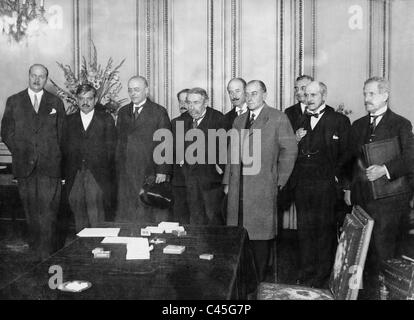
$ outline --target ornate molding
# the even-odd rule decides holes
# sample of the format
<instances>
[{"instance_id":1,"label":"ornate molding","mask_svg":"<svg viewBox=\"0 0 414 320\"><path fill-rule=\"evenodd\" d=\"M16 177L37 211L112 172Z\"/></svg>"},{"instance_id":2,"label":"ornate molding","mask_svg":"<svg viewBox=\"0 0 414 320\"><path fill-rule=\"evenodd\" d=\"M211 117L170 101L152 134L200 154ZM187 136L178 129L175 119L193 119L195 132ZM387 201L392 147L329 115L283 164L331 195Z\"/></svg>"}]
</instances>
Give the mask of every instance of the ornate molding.
<instances>
[{"instance_id":1,"label":"ornate molding","mask_svg":"<svg viewBox=\"0 0 414 320\"><path fill-rule=\"evenodd\" d=\"M164 90L164 100L166 104L171 105L168 103L170 100L170 89L169 89L171 81L170 80L170 64L169 53L170 43L169 38L170 40L169 33L169 5L168 0L163 0L163 28L164 58L164 69L165 73Z\"/></svg>"},{"instance_id":2,"label":"ornate molding","mask_svg":"<svg viewBox=\"0 0 414 320\"><path fill-rule=\"evenodd\" d=\"M316 78L316 73L317 53L317 39L316 41L317 33L317 19L316 4L316 0L312 0L311 5L311 9L312 39L312 77Z\"/></svg>"},{"instance_id":3,"label":"ornate molding","mask_svg":"<svg viewBox=\"0 0 414 320\"><path fill-rule=\"evenodd\" d=\"M299 0L298 7L298 18L297 16L298 22L298 64L299 62L298 70L298 74L301 75L304 73L304 15L303 0Z\"/></svg>"},{"instance_id":4,"label":"ornate molding","mask_svg":"<svg viewBox=\"0 0 414 320\"><path fill-rule=\"evenodd\" d=\"M80 69L80 28L79 7L79 0L73 0L73 43L74 47L73 56L73 63L75 75L77 77L79 77Z\"/></svg>"},{"instance_id":5,"label":"ornate molding","mask_svg":"<svg viewBox=\"0 0 414 320\"><path fill-rule=\"evenodd\" d=\"M87 39L88 43L87 47L89 60L90 62L92 59L92 51L93 31L93 2L92 0L88 0L87 5Z\"/></svg>"},{"instance_id":6,"label":"ornate molding","mask_svg":"<svg viewBox=\"0 0 414 320\"><path fill-rule=\"evenodd\" d=\"M389 80L390 76L390 72L391 52L391 0L385 0L384 2L383 31L384 35L383 50L382 73L383 77Z\"/></svg>"},{"instance_id":7,"label":"ornate molding","mask_svg":"<svg viewBox=\"0 0 414 320\"><path fill-rule=\"evenodd\" d=\"M284 99L283 89L284 87L284 22L285 24L284 17L284 13L285 9L284 4L284 0L282 0L281 2L280 0L279 21L279 75L279 109L283 109ZM275 93L275 103L277 100L277 93Z\"/></svg>"},{"instance_id":8,"label":"ornate molding","mask_svg":"<svg viewBox=\"0 0 414 320\"><path fill-rule=\"evenodd\" d=\"M207 42L208 40L207 48L208 52L207 53L207 90L209 95L210 101L210 106L213 107L214 105L214 0L207 0L207 27L208 31Z\"/></svg>"},{"instance_id":9,"label":"ornate molding","mask_svg":"<svg viewBox=\"0 0 414 320\"><path fill-rule=\"evenodd\" d=\"M146 3L146 26L145 30L146 34L146 54L145 58L146 64L145 77L150 84L151 80L151 60L152 62L151 55L151 4L151 0L147 0Z\"/></svg>"}]
</instances>

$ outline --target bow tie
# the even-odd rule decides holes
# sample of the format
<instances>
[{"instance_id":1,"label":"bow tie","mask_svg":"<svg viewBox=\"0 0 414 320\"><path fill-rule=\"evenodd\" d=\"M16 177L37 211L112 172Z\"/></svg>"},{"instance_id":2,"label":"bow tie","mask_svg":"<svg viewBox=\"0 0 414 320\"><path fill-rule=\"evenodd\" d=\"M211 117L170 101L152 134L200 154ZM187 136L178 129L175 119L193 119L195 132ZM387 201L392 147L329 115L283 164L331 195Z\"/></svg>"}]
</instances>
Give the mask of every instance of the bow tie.
<instances>
[{"instance_id":1,"label":"bow tie","mask_svg":"<svg viewBox=\"0 0 414 320\"><path fill-rule=\"evenodd\" d=\"M310 116L308 117L313 117L317 118L325 112L325 109L321 110L320 112L316 113L312 113L307 110L305 110L305 115Z\"/></svg>"}]
</instances>

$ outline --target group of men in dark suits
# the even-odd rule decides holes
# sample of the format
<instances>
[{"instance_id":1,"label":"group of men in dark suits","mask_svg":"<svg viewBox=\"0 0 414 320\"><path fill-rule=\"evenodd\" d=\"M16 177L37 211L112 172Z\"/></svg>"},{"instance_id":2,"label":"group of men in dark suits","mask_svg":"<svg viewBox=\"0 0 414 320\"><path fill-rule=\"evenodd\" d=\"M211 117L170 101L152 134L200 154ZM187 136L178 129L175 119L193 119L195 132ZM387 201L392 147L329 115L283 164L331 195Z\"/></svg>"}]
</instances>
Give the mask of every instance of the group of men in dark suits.
<instances>
[{"instance_id":1,"label":"group of men in dark suits","mask_svg":"<svg viewBox=\"0 0 414 320\"><path fill-rule=\"evenodd\" d=\"M294 170L284 191L287 195L282 198L286 201L292 200L296 207L300 270L299 283L317 287L326 287L334 258L334 254L337 217L334 206L343 200L348 206L359 205L374 219L374 227L364 274L363 293L364 298L378 297L379 274L381 261L394 257L399 236L401 219L409 214L409 201L412 196L414 158L412 125L408 120L392 112L388 105L390 90L388 81L379 77L372 77L364 83L364 99L367 115L350 125L349 119L326 105L327 87L323 83L314 81L312 77L304 75L296 78L295 93L298 103L285 110L295 133L299 151ZM362 151L364 144L396 137L401 151L401 157L385 163L376 164L368 167L360 174L356 174L364 157ZM367 182L379 179L384 176L391 181L405 175L412 185L399 195L374 200Z\"/></svg>"},{"instance_id":2,"label":"group of men in dark suits","mask_svg":"<svg viewBox=\"0 0 414 320\"><path fill-rule=\"evenodd\" d=\"M168 220L171 212L145 204L139 196L146 181L152 177L155 183L172 183L175 200L172 209L172 219L184 223L240 226L246 228L250 238L259 280L263 280L278 226L277 212L281 199L294 202L297 212L300 271L299 283L320 287L326 285L334 259L336 228L335 206L343 193L346 205L358 204L374 218L375 224L368 258L367 269L372 279L377 278L380 262L394 255L401 217L408 214L411 189L400 195L375 200L370 196L366 183L355 177L353 168L362 156L361 149L365 143L397 137L403 155L398 159L368 167L364 173L370 182L385 176L389 181L407 175L412 185L413 163L413 138L411 122L389 110L389 83L375 76L364 83L364 99L368 115L350 124L349 119L326 104L327 86L305 75L296 78L295 93L298 103L282 112L266 104L267 86L260 80L247 81L236 77L228 83L227 89L233 109L225 115L210 107L207 92L201 88L184 89L177 94L181 115L170 122L166 109L150 100L148 84L145 78L136 75L127 82L131 103L121 108L118 114L116 125L111 115L97 108L96 89L87 83L78 87L77 95L79 111L66 117L62 101L44 89L48 76L48 69L36 63L29 69L29 88L8 98L2 122L1 136L13 155L13 173L17 179L29 229L29 245L36 249L42 260L55 250L53 239L61 195L62 177L66 180L67 199L74 214L77 231L111 218L116 211L115 220L141 223ZM153 154L158 144L153 134L160 129L172 131L174 139L174 163L156 163ZM222 161L223 142L209 132L225 132L224 147L226 158ZM185 156L181 159L176 149L178 141L184 141Z\"/></svg>"}]
</instances>

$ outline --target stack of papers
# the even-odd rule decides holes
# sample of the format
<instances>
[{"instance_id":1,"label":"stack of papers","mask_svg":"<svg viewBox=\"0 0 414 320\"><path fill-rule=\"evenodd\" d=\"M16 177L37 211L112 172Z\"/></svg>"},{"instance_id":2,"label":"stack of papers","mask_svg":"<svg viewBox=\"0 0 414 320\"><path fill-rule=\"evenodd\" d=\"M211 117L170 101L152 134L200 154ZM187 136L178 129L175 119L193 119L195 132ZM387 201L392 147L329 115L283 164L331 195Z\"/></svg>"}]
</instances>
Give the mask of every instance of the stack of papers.
<instances>
[{"instance_id":1,"label":"stack of papers","mask_svg":"<svg viewBox=\"0 0 414 320\"><path fill-rule=\"evenodd\" d=\"M114 237L118 236L120 229L121 228L84 228L84 229L80 231L77 235L79 237Z\"/></svg>"},{"instance_id":2,"label":"stack of papers","mask_svg":"<svg viewBox=\"0 0 414 320\"><path fill-rule=\"evenodd\" d=\"M182 228L184 227L179 227L179 223L177 222L160 222L158 225L159 228L163 230L163 232L168 233L172 233L172 231L177 229L178 228Z\"/></svg>"},{"instance_id":3,"label":"stack of papers","mask_svg":"<svg viewBox=\"0 0 414 320\"><path fill-rule=\"evenodd\" d=\"M141 260L146 259L150 259L150 249L149 245L148 240L147 238L136 238L136 239L127 243L127 249L126 260L135 260L139 259Z\"/></svg>"},{"instance_id":4,"label":"stack of papers","mask_svg":"<svg viewBox=\"0 0 414 320\"><path fill-rule=\"evenodd\" d=\"M107 244L126 244L127 250L126 260L145 259L150 259L150 250L149 243L147 238L137 237L105 237L100 243Z\"/></svg>"},{"instance_id":5,"label":"stack of papers","mask_svg":"<svg viewBox=\"0 0 414 320\"><path fill-rule=\"evenodd\" d=\"M168 245L163 249L163 253L166 254L180 254L184 252L185 248L185 246L172 245Z\"/></svg>"}]
</instances>

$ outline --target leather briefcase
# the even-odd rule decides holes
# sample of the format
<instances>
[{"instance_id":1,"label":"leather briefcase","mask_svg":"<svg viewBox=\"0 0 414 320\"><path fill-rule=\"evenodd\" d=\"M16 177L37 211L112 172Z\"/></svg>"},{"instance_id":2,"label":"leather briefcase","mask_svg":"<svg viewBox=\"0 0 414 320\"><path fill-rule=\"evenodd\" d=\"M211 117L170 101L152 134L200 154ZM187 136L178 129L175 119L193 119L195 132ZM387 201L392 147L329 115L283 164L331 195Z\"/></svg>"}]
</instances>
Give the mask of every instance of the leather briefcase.
<instances>
[{"instance_id":1,"label":"leather briefcase","mask_svg":"<svg viewBox=\"0 0 414 320\"><path fill-rule=\"evenodd\" d=\"M385 295L387 300L414 300L414 263L400 259L391 259L386 261L382 264L382 268L380 278L382 285L381 291L385 291L386 291ZM381 292L381 296L385 293Z\"/></svg>"}]
</instances>

